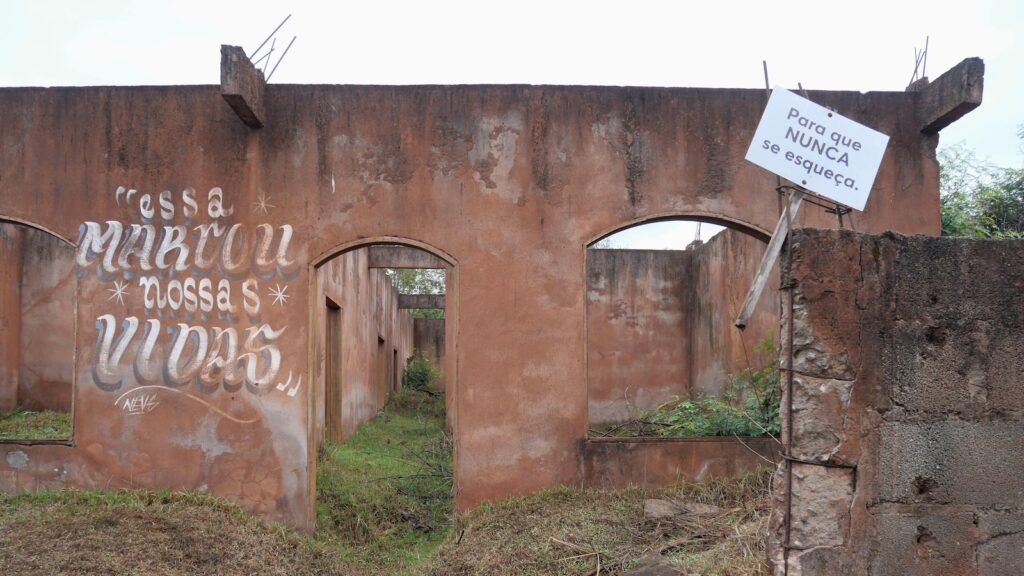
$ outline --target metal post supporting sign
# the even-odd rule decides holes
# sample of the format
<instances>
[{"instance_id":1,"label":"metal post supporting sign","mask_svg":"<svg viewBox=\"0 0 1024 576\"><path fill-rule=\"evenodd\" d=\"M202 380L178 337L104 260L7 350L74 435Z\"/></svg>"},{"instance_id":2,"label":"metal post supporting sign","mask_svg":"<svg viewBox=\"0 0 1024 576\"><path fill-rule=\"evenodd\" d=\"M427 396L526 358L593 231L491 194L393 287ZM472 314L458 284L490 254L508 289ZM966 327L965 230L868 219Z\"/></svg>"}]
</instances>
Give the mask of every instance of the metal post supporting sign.
<instances>
[{"instance_id":1,"label":"metal post supporting sign","mask_svg":"<svg viewBox=\"0 0 1024 576\"><path fill-rule=\"evenodd\" d=\"M889 137L777 86L772 92L745 159L795 183L796 187L784 186L791 194L787 207L780 218L746 299L734 323L739 328L745 327L759 298L802 201L804 192L809 191L863 212Z\"/></svg>"}]
</instances>

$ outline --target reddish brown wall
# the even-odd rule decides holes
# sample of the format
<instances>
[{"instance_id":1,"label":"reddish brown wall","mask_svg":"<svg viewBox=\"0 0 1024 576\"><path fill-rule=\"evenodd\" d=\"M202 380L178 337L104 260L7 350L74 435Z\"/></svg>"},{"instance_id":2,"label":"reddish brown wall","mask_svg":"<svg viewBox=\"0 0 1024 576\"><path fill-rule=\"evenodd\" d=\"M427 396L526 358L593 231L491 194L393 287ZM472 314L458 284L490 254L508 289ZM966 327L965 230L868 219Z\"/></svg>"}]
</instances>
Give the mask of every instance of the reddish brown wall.
<instances>
[{"instance_id":1,"label":"reddish brown wall","mask_svg":"<svg viewBox=\"0 0 1024 576\"><path fill-rule=\"evenodd\" d=\"M7 412L18 406L18 399L21 359L21 291L24 227L6 223L0 223L0 412Z\"/></svg>"},{"instance_id":2,"label":"reddish brown wall","mask_svg":"<svg viewBox=\"0 0 1024 576\"><path fill-rule=\"evenodd\" d=\"M426 356L439 370L443 370L445 363L445 318L414 318L414 349L423 351ZM443 375L437 382L437 386L443 390L445 379Z\"/></svg>"},{"instance_id":3,"label":"reddish brown wall","mask_svg":"<svg viewBox=\"0 0 1024 576\"><path fill-rule=\"evenodd\" d=\"M690 363L690 379L693 391L717 395L731 376L749 369L756 370L775 360L775 345L767 351L758 351L758 344L767 339L778 344L779 308L779 282L777 268L770 276L754 311L743 330L736 328L734 322L749 290L766 248L766 243L738 231L726 230L694 250L691 276L694 280L689 292L694 298L687 302L687 313L691 327L688 340Z\"/></svg>"},{"instance_id":4,"label":"reddish brown wall","mask_svg":"<svg viewBox=\"0 0 1024 576\"><path fill-rule=\"evenodd\" d=\"M685 251L588 249L587 272L587 371L590 426L599 426L622 422L675 396L687 396L699 393L720 394L729 377L751 367L759 368L767 358L756 350L757 343L767 337L775 341L778 328L778 274L773 274L745 331L732 325L763 255L765 243L739 231L725 230L695 249Z\"/></svg>"},{"instance_id":5,"label":"reddish brown wall","mask_svg":"<svg viewBox=\"0 0 1024 576\"><path fill-rule=\"evenodd\" d=\"M398 309L398 294L382 270L367 268L367 248L360 248L343 253L320 265L316 270L317 292L316 322L317 408L317 438L322 441L325 423L326 345L326 298L341 309L341 394L337 396L341 402L341 434L336 441L349 437L360 424L372 418L390 395L396 378L401 379L401 368L412 351L413 335L413 320L408 311ZM380 370L378 353L379 339L384 339L384 371ZM394 365L394 353L397 349L398 373Z\"/></svg>"},{"instance_id":6,"label":"reddish brown wall","mask_svg":"<svg viewBox=\"0 0 1024 576\"><path fill-rule=\"evenodd\" d=\"M686 396L690 388L690 361L688 344L692 327L686 308L687 296L692 285L690 253L684 251L592 249L587 251L587 365L589 418L591 427L623 422L675 395Z\"/></svg>"},{"instance_id":7,"label":"reddish brown wall","mask_svg":"<svg viewBox=\"0 0 1024 576\"><path fill-rule=\"evenodd\" d=\"M789 575L870 574L994 576L1024 573L1024 363L1024 307L1020 296L1024 281L1024 242L857 234L852 232L800 230L792 242L787 284L792 285L785 321L793 320L792 401L784 397L782 422L793 421L792 431L782 430L793 459L776 474L773 551L778 572L782 570L788 544Z\"/></svg>"},{"instance_id":8,"label":"reddish brown wall","mask_svg":"<svg viewBox=\"0 0 1024 576\"><path fill-rule=\"evenodd\" d=\"M74 273L74 248L61 239L42 231L30 228L26 230L23 252L21 299L22 324L21 337L21 364L19 386L19 404L29 409L67 411L71 409L75 350L75 313L77 294L77 279Z\"/></svg>"},{"instance_id":9,"label":"reddish brown wall","mask_svg":"<svg viewBox=\"0 0 1024 576\"><path fill-rule=\"evenodd\" d=\"M74 274L74 248L62 239L40 230L19 224L0 221L0 257L4 268L0 306L3 311L4 382L0 387L0 412L18 405L30 410L46 410L67 411L71 409L72 381L75 347L75 312L77 280Z\"/></svg>"},{"instance_id":10,"label":"reddish brown wall","mask_svg":"<svg viewBox=\"0 0 1024 576\"><path fill-rule=\"evenodd\" d=\"M582 483L586 486L608 489L623 488L629 486L665 486L684 481L698 481L710 478L732 478L778 461L779 445L776 440L766 437L701 437L697 438L591 438L584 443L581 453L581 467Z\"/></svg>"},{"instance_id":11,"label":"reddish brown wall","mask_svg":"<svg viewBox=\"0 0 1024 576\"><path fill-rule=\"evenodd\" d=\"M624 225L664 215L691 215L727 220L765 234L779 218L774 176L742 160L767 98L763 90L491 86L362 87L270 85L264 96L266 127L255 131L241 123L215 86L0 89L0 216L24 219L76 239L82 222L144 224L143 195L157 208L150 221L163 227L157 195L166 190L174 210L166 225L184 227L190 253L199 247L196 226L244 224L248 240L235 239L234 251L251 242L258 224L268 224L275 237L267 255L231 256L232 270L196 267L193 258L159 280L227 281L234 314L157 314L143 302L138 257L109 268L89 253L81 266L74 447L0 446L0 489L44 486L204 488L272 518L311 529L316 429L309 299L315 297L308 264L345 244L377 238L403 238L432 247L454 266L447 297L448 395L454 427L456 502L460 507L574 480L587 421L584 345L585 245ZM810 92L811 98L892 137L866 210L855 219L859 230L934 234L939 232L936 137L921 135L917 93ZM206 381L169 382L163 372L173 358L191 375L192 342L176 356L167 330L181 324L198 329L190 334L281 332L270 344L256 337L242 362L255 367L255 381L236 386L209 369ZM104 355L101 338L130 317L141 323L118 362ZM137 355L149 320L160 320L159 338L150 354ZM800 223L832 225L833 218L811 208L802 212ZM130 283L124 306L108 299L115 280ZM221 189L224 211L210 209L213 188ZM275 303L272 289L287 289L288 301ZM286 230L292 233L279 259L276 251ZM257 314L246 314L245 302L261 304ZM244 283L257 297L243 297Z\"/></svg>"}]
</instances>

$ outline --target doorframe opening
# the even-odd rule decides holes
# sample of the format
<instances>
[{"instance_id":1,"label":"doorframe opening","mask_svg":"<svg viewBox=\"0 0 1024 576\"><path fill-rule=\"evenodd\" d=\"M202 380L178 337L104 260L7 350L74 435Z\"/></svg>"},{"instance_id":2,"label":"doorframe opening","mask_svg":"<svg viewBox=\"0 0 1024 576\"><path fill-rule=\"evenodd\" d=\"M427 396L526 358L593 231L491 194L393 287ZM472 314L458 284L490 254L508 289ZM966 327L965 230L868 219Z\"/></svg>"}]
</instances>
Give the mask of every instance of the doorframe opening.
<instances>
[{"instance_id":1,"label":"doorframe opening","mask_svg":"<svg viewBox=\"0 0 1024 576\"><path fill-rule=\"evenodd\" d=\"M376 236L343 242L321 253L309 261L307 268L308 311L307 358L307 382L316 382L317 335L320 327L317 317L317 308L323 304L317 301L317 269L334 258L351 251L378 245L398 245L418 249L431 254L445 263L445 358L443 369L445 376L445 408L447 422L451 429L453 444L452 464L453 470L453 497L459 490L458 460L459 456L459 444L457 432L459 375L458 366L458 328L459 306L458 291L459 263L451 254L432 245L413 239L395 236ZM316 530L317 472L318 443L317 438L317 398L316 386L310 385L307 397L307 437L308 487L310 496L308 500L307 515L309 526Z\"/></svg>"}]
</instances>

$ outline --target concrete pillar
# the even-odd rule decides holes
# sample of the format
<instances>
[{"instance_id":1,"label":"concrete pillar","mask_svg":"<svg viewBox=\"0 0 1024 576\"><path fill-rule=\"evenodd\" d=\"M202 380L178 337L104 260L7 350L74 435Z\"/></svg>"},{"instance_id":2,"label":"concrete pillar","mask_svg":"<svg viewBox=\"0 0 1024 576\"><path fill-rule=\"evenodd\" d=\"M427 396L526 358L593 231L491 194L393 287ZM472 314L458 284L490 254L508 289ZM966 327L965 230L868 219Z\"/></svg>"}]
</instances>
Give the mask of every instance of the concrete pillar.
<instances>
[{"instance_id":1,"label":"concrete pillar","mask_svg":"<svg viewBox=\"0 0 1024 576\"><path fill-rule=\"evenodd\" d=\"M8 223L0 222L0 412L10 411L17 405L20 364L21 336L21 306L20 289L22 274L22 256L23 232L19 226Z\"/></svg>"}]
</instances>

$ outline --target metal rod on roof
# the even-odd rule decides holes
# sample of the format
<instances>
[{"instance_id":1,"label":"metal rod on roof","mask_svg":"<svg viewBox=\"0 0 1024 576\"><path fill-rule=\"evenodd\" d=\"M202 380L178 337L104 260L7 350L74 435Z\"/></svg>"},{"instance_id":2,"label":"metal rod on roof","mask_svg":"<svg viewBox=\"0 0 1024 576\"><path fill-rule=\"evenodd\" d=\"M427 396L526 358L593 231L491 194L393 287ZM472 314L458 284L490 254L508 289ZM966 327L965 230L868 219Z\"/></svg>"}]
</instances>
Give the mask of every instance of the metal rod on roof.
<instances>
[{"instance_id":1,"label":"metal rod on roof","mask_svg":"<svg viewBox=\"0 0 1024 576\"><path fill-rule=\"evenodd\" d=\"M263 56L259 59L253 62L253 66L258 67L260 62L268 58L273 51L273 44L270 51L269 51Z\"/></svg>"},{"instance_id":2,"label":"metal rod on roof","mask_svg":"<svg viewBox=\"0 0 1024 576\"><path fill-rule=\"evenodd\" d=\"M259 62L266 60L262 70L265 75L266 71L266 68L269 63L269 59L275 50L276 42L276 36L271 44L269 49L267 53L259 59L253 62L254 67L258 67Z\"/></svg>"},{"instance_id":3,"label":"metal rod on roof","mask_svg":"<svg viewBox=\"0 0 1024 576\"><path fill-rule=\"evenodd\" d=\"M928 50L929 38L930 37L926 36L926 42L923 57L922 72L921 77L927 77L926 71Z\"/></svg>"},{"instance_id":4,"label":"metal rod on roof","mask_svg":"<svg viewBox=\"0 0 1024 576\"><path fill-rule=\"evenodd\" d=\"M290 18L292 14L289 14L270 34L249 57L250 61L263 47L276 33Z\"/></svg>"},{"instance_id":5,"label":"metal rod on roof","mask_svg":"<svg viewBox=\"0 0 1024 576\"><path fill-rule=\"evenodd\" d=\"M297 37L298 36L293 36L292 40L288 44L281 56L268 76L266 80L268 83L273 74L276 70L278 66L284 58Z\"/></svg>"}]
</instances>

